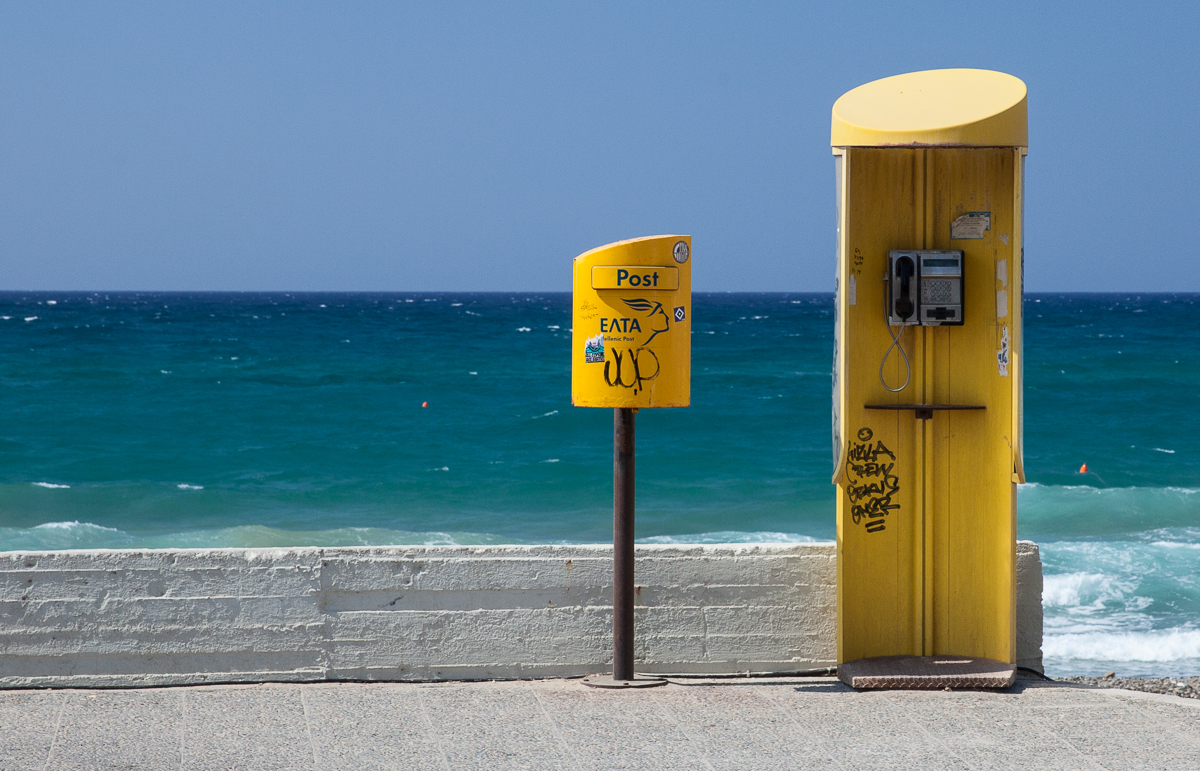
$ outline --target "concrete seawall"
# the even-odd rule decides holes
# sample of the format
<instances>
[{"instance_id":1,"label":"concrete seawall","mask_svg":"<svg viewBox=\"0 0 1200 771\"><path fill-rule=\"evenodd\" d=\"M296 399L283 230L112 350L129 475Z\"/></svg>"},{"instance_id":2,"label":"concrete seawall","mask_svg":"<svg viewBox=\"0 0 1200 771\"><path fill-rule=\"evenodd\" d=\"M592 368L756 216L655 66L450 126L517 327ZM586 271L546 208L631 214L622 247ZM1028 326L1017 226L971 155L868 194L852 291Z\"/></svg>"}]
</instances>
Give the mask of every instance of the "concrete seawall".
<instances>
[{"instance_id":1,"label":"concrete seawall","mask_svg":"<svg viewBox=\"0 0 1200 771\"><path fill-rule=\"evenodd\" d=\"M605 670L611 661L611 546L491 546L20 552L0 553L0 687L136 686L253 681L498 679L576 676ZM637 671L664 673L780 672L835 665L835 550L833 544L748 544L744 545L637 546ZM1018 543L1018 665L1041 670L1041 562L1034 543Z\"/></svg>"}]
</instances>

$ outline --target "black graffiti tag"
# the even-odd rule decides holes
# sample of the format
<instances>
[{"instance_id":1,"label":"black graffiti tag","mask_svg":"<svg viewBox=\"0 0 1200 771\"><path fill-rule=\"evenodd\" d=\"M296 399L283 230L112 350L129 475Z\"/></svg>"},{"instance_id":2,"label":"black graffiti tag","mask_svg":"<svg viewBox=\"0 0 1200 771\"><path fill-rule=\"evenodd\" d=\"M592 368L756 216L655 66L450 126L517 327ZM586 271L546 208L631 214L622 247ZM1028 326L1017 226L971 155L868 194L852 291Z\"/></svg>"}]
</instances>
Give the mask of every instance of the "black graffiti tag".
<instances>
[{"instance_id":1,"label":"black graffiti tag","mask_svg":"<svg viewBox=\"0 0 1200 771\"><path fill-rule=\"evenodd\" d=\"M661 366L655 353L648 348L627 349L624 353L614 348L611 361L605 361L604 368L604 376L606 384L612 387L632 388L635 394L644 389L644 382L655 379L660 374ZM653 372L649 374L643 369L646 353L653 359ZM622 360L628 356L628 363Z\"/></svg>"},{"instance_id":2,"label":"black graffiti tag","mask_svg":"<svg viewBox=\"0 0 1200 771\"><path fill-rule=\"evenodd\" d=\"M892 472L896 464L896 456L879 439L872 443L873 433L870 428L862 428L857 433L858 442L850 445L847 461L847 484L846 489L851 505L852 521L857 525L865 518L867 532L878 532L885 529L885 516L901 507L892 500L899 492L899 478Z\"/></svg>"}]
</instances>

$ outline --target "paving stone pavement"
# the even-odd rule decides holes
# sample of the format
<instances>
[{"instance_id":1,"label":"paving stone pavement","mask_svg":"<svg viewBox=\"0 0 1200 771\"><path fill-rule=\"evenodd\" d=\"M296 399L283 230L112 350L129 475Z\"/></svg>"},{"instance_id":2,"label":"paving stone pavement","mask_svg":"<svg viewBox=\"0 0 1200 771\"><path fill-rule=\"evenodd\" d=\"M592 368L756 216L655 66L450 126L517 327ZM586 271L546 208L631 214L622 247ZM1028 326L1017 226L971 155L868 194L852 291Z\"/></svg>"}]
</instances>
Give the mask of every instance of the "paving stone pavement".
<instances>
[{"instance_id":1,"label":"paving stone pavement","mask_svg":"<svg viewBox=\"0 0 1200 771\"><path fill-rule=\"evenodd\" d=\"M674 680L665 687L623 692L588 689L577 680L422 684L370 683L275 684L118 690L0 691L0 769L255 769L404 769L656 769L1200 769L1200 701L1160 695L1024 680L1005 692L855 692L831 678L780 678L776 679Z\"/></svg>"}]
</instances>

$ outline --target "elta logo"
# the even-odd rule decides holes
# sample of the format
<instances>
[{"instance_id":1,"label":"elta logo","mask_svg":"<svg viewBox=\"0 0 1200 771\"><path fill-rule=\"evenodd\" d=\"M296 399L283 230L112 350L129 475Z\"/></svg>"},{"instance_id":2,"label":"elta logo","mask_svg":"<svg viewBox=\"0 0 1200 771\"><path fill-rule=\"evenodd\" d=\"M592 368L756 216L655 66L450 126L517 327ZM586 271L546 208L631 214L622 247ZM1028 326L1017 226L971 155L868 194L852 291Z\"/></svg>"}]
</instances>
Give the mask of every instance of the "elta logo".
<instances>
[{"instance_id":1,"label":"elta logo","mask_svg":"<svg viewBox=\"0 0 1200 771\"><path fill-rule=\"evenodd\" d=\"M669 331L670 325L670 320L660 302L656 302L641 298L622 301L633 310L643 312L649 320L649 327L652 334L641 345L648 345L658 334Z\"/></svg>"}]
</instances>

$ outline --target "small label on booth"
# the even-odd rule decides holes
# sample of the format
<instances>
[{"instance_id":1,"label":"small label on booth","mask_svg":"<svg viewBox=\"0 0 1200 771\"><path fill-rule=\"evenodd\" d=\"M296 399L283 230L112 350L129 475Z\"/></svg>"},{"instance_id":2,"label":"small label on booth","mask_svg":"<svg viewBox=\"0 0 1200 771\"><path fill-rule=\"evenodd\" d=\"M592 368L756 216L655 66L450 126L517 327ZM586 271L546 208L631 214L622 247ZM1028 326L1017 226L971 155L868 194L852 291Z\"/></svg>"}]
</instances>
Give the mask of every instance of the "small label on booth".
<instances>
[{"instance_id":1,"label":"small label on booth","mask_svg":"<svg viewBox=\"0 0 1200 771\"><path fill-rule=\"evenodd\" d=\"M593 289L615 289L647 291L659 290L676 291L679 285L678 268L663 266L630 265L628 266L593 266L591 276Z\"/></svg>"},{"instance_id":2,"label":"small label on booth","mask_svg":"<svg viewBox=\"0 0 1200 771\"><path fill-rule=\"evenodd\" d=\"M955 240L970 240L983 239L985 232L990 231L990 212L968 212L958 216L952 221L950 239Z\"/></svg>"}]
</instances>

